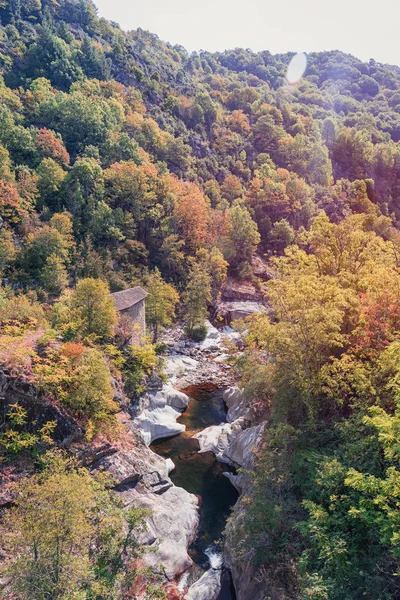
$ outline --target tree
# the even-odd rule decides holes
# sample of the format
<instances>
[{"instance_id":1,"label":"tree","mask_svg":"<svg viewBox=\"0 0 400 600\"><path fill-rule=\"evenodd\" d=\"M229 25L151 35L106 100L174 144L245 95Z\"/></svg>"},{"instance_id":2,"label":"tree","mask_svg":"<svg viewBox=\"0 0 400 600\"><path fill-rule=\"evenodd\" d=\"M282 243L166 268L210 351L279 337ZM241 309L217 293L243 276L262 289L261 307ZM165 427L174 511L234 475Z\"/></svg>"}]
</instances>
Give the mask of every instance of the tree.
<instances>
[{"instance_id":1,"label":"tree","mask_svg":"<svg viewBox=\"0 0 400 600\"><path fill-rule=\"evenodd\" d=\"M209 204L206 198L198 186L193 183L171 180L170 187L176 198L174 213L179 229L188 248L195 250L204 244L206 239L209 220Z\"/></svg>"},{"instance_id":2,"label":"tree","mask_svg":"<svg viewBox=\"0 0 400 600\"><path fill-rule=\"evenodd\" d=\"M235 200L242 197L243 192L241 183L238 177L232 175L228 175L224 180L221 186L221 192L222 198L227 199L231 204Z\"/></svg>"},{"instance_id":3,"label":"tree","mask_svg":"<svg viewBox=\"0 0 400 600\"><path fill-rule=\"evenodd\" d=\"M211 286L211 301L214 307L217 305L221 290L227 279L228 264L225 260L222 252L218 248L214 247L209 251L203 248L197 251L196 256L197 260L201 263L202 267L209 273Z\"/></svg>"},{"instance_id":4,"label":"tree","mask_svg":"<svg viewBox=\"0 0 400 600\"><path fill-rule=\"evenodd\" d=\"M15 259L17 253L12 233L8 230L3 227L0 231L0 277L3 277L5 273Z\"/></svg>"},{"instance_id":5,"label":"tree","mask_svg":"<svg viewBox=\"0 0 400 600\"><path fill-rule=\"evenodd\" d=\"M153 343L157 342L158 335L160 327L170 326L175 316L175 308L179 300L179 295L176 291L173 286L165 282L162 277L157 267L148 278L146 284L146 289L149 294L146 304L146 319L153 332Z\"/></svg>"},{"instance_id":6,"label":"tree","mask_svg":"<svg viewBox=\"0 0 400 600\"><path fill-rule=\"evenodd\" d=\"M138 573L133 570L127 578L127 565L142 555L144 550L136 540L145 529L146 510L132 508L124 515L114 494L109 490L111 482L106 476L93 478L86 469L78 466L59 452L52 452L44 456L44 469L18 484L15 505L5 516L2 526L3 539L12 554L1 570L7 577L6 591L22 600L66 600L72 598L116 598L121 596Z\"/></svg>"},{"instance_id":7,"label":"tree","mask_svg":"<svg viewBox=\"0 0 400 600\"><path fill-rule=\"evenodd\" d=\"M62 184L67 174L52 158L44 158L37 169L38 179L38 186L40 197L40 207L46 206L52 210L57 209L60 204L60 191L62 187Z\"/></svg>"},{"instance_id":8,"label":"tree","mask_svg":"<svg viewBox=\"0 0 400 600\"><path fill-rule=\"evenodd\" d=\"M40 279L44 289L52 296L59 296L68 285L68 274L62 259L56 254L51 254L46 260L45 264L41 270Z\"/></svg>"},{"instance_id":9,"label":"tree","mask_svg":"<svg viewBox=\"0 0 400 600\"><path fill-rule=\"evenodd\" d=\"M15 186L3 180L0 180L0 215L3 219L7 219L11 223L18 223L32 211L32 205L24 200L19 194Z\"/></svg>"},{"instance_id":10,"label":"tree","mask_svg":"<svg viewBox=\"0 0 400 600\"><path fill-rule=\"evenodd\" d=\"M111 384L111 377L109 369L105 362L104 358L99 351L93 348L87 348L75 359L70 360L70 379L71 383L66 382L65 394L62 395L63 403L75 414L79 416L88 418L94 426L101 425L107 425L108 417L118 411L118 406L113 400L113 392Z\"/></svg>"},{"instance_id":11,"label":"tree","mask_svg":"<svg viewBox=\"0 0 400 600\"><path fill-rule=\"evenodd\" d=\"M62 89L68 89L71 84L75 81L83 78L83 74L81 68L76 64L70 47L65 41L58 37L46 25L42 27L41 34L35 43L30 46L25 58L24 65L24 71L27 77L34 79L41 77L45 77L49 79L52 84Z\"/></svg>"},{"instance_id":12,"label":"tree","mask_svg":"<svg viewBox=\"0 0 400 600\"><path fill-rule=\"evenodd\" d=\"M211 279L207 269L202 264L194 263L190 272L188 282L183 296L184 312L184 316L188 331L191 336L195 327L203 324L208 314L208 306L211 301Z\"/></svg>"},{"instance_id":13,"label":"tree","mask_svg":"<svg viewBox=\"0 0 400 600\"><path fill-rule=\"evenodd\" d=\"M103 51L93 44L89 36L85 35L81 48L81 52L80 63L85 73L89 78L103 80L109 79L111 71L110 66L110 61L105 58Z\"/></svg>"},{"instance_id":14,"label":"tree","mask_svg":"<svg viewBox=\"0 0 400 600\"><path fill-rule=\"evenodd\" d=\"M294 238L294 232L290 225L286 219L282 219L279 221L275 222L271 230L269 237L269 241L272 246L278 253L282 253L285 248L293 242Z\"/></svg>"},{"instance_id":15,"label":"tree","mask_svg":"<svg viewBox=\"0 0 400 600\"><path fill-rule=\"evenodd\" d=\"M20 264L27 279L31 279L40 277L40 273L46 263L47 259L52 255L59 257L61 261L65 263L68 259L68 255L70 246L70 242L55 228L46 225L37 232L29 235L22 254L20 258Z\"/></svg>"},{"instance_id":16,"label":"tree","mask_svg":"<svg viewBox=\"0 0 400 600\"><path fill-rule=\"evenodd\" d=\"M238 205L230 208L229 215L231 224L231 228L229 232L225 250L225 256L234 272L245 275L249 271L251 259L256 250L261 238L256 224L252 219L247 209L242 206Z\"/></svg>"},{"instance_id":17,"label":"tree","mask_svg":"<svg viewBox=\"0 0 400 600\"><path fill-rule=\"evenodd\" d=\"M53 132L43 127L36 135L36 146L41 153L46 158L51 158L63 167L67 167L69 165L70 157L64 146L60 137Z\"/></svg>"},{"instance_id":18,"label":"tree","mask_svg":"<svg viewBox=\"0 0 400 600\"><path fill-rule=\"evenodd\" d=\"M103 338L112 336L114 327L117 322L117 314L113 300L110 296L107 284L102 281L91 278L79 280L73 293L71 305L74 312L81 324L83 337L88 337L93 336Z\"/></svg>"}]
</instances>

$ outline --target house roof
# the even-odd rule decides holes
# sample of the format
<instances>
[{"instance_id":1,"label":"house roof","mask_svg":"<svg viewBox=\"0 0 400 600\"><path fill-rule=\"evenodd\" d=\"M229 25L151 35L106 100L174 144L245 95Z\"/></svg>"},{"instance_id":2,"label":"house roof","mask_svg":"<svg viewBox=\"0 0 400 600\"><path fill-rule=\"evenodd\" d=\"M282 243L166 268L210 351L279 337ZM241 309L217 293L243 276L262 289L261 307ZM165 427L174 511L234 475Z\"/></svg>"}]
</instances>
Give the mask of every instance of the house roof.
<instances>
[{"instance_id":1,"label":"house roof","mask_svg":"<svg viewBox=\"0 0 400 600\"><path fill-rule=\"evenodd\" d=\"M135 287L129 289L114 293L110 294L114 301L115 307L117 311L121 311L129 308L135 305L146 298L148 295L148 293L140 287Z\"/></svg>"}]
</instances>

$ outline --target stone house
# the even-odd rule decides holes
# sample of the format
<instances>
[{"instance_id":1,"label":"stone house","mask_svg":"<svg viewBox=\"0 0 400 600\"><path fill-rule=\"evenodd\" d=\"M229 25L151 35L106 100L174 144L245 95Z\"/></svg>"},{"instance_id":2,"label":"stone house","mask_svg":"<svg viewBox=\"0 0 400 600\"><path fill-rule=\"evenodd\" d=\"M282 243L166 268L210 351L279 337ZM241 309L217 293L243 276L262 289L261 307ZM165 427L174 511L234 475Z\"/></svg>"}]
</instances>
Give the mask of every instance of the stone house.
<instances>
[{"instance_id":1,"label":"stone house","mask_svg":"<svg viewBox=\"0 0 400 600\"><path fill-rule=\"evenodd\" d=\"M121 317L124 317L131 322L132 334L130 343L133 345L140 345L144 343L146 334L145 303L148 293L140 287L136 287L110 294L114 301L115 307Z\"/></svg>"}]
</instances>

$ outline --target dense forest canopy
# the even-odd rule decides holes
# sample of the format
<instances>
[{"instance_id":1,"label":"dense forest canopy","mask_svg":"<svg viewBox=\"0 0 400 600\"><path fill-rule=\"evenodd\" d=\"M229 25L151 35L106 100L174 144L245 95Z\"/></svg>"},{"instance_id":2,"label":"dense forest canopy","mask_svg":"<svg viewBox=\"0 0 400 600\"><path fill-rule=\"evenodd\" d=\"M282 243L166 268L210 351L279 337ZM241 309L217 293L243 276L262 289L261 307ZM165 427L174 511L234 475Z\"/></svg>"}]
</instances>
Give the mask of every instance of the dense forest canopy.
<instances>
[{"instance_id":1,"label":"dense forest canopy","mask_svg":"<svg viewBox=\"0 0 400 600\"><path fill-rule=\"evenodd\" d=\"M227 275L262 285L253 272L252 259L256 251L268 261L275 276L265 290L272 315L252 317L245 327L245 350L235 367L249 402L270 415L249 495L235 512L226 535L235 541L240 560L253 561L290 598L338 600L399 598L400 538L400 495L398 461L400 345L400 67L359 60L339 51L311 53L303 79L290 86L285 77L293 53L278 55L246 49L191 53L140 29L129 32L99 17L91 0L0 0L0 271L3 282L0 297L0 364L12 376L28 380L57 400L81 425L87 438L119 435L112 379L122 379L128 395L140 394L145 378L159 363L158 332L174 320L177 308L193 338L201 338L205 316L218 313L218 300ZM142 347L127 347L126 327L119 321L108 293L141 284L150 291L148 321L154 341ZM15 405L0 436L3 460L22 452L37 452L57 437L57 423L31 427L24 409ZM78 598L99 598L111 580L117 598L122 585L115 573L97 577L87 548L80 548L88 569L70 583ZM84 484L86 476L56 459L63 485ZM20 560L11 567L27 574L13 597L30 598L29 567ZM42 484L55 494L52 479L41 475L29 485L36 494ZM24 502L15 511L19 519L31 508ZM85 536L91 527L81 515ZM122 540L119 521L113 526Z\"/></svg>"}]
</instances>

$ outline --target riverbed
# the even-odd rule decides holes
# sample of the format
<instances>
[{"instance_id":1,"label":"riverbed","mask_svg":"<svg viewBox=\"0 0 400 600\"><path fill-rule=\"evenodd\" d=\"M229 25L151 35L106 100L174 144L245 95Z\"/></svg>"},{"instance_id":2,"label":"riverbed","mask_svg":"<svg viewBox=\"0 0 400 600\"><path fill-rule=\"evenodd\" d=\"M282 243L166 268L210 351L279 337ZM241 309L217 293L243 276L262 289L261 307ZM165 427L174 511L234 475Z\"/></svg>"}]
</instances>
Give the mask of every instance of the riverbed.
<instances>
[{"instance_id":1,"label":"riverbed","mask_svg":"<svg viewBox=\"0 0 400 600\"><path fill-rule=\"evenodd\" d=\"M220 554L223 530L232 508L238 498L238 493L223 473L229 470L229 466L219 463L212 452L199 453L199 443L192 436L208 427L226 422L226 411L221 390L212 385L205 385L187 387L181 390L191 398L187 409L178 421L186 426L186 431L173 437L157 440L151 445L152 450L163 457L172 459L176 468L170 475L174 484L200 497L200 521L197 535L188 552L198 569L205 570L213 566L218 566L218 561L222 561ZM233 597L226 588L230 587L227 577L223 577L225 582L221 597L229 599Z\"/></svg>"}]
</instances>

